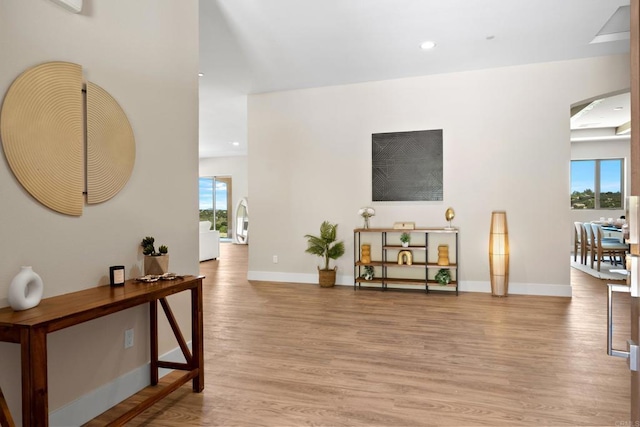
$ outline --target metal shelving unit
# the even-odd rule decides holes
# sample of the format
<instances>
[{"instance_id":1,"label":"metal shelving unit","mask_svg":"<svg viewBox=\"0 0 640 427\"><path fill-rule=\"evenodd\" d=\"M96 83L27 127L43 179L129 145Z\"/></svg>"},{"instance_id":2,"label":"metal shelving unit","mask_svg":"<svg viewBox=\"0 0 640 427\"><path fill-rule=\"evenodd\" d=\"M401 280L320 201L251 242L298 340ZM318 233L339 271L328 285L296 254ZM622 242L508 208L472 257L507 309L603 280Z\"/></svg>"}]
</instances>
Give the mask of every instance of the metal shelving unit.
<instances>
[{"instance_id":1,"label":"metal shelving unit","mask_svg":"<svg viewBox=\"0 0 640 427\"><path fill-rule=\"evenodd\" d=\"M354 229L354 290L364 286L369 287L380 287L383 291L390 289L388 285L408 285L423 286L426 293L433 291L454 291L458 295L459 246L458 241L459 230L455 228L434 227L411 229L375 228L362 228ZM367 263L361 262L361 255L362 235L379 234L380 243L379 258ZM449 251L450 264L445 266L429 261L430 252L437 253L437 247L442 241L436 237L439 235L453 235L453 252ZM452 281L447 285L440 285L433 277L436 272L441 269L447 269L451 270ZM400 234L404 232L408 233L419 236L419 243L405 247L398 243ZM410 251L413 260L410 265L398 263L398 257L401 251ZM378 273L370 280L361 277L365 266L372 266ZM406 271L417 271L421 271L418 277L406 277L411 274L402 274Z\"/></svg>"}]
</instances>

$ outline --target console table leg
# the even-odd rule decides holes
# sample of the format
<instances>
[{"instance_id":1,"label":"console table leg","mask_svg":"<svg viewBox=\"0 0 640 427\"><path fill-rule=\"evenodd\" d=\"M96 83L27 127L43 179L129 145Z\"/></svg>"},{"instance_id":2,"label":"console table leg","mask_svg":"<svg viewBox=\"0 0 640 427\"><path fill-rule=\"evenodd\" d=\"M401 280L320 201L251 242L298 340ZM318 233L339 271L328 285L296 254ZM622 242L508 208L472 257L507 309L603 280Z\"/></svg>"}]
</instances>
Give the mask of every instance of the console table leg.
<instances>
[{"instance_id":1,"label":"console table leg","mask_svg":"<svg viewBox=\"0 0 640 427\"><path fill-rule=\"evenodd\" d=\"M159 380L158 365L158 325L157 300L149 301L150 313L150 381L151 385L157 385Z\"/></svg>"},{"instance_id":2,"label":"console table leg","mask_svg":"<svg viewBox=\"0 0 640 427\"><path fill-rule=\"evenodd\" d=\"M47 346L46 331L42 328L32 328L29 335L31 386L30 392L31 402L31 426L48 426L48 391L47 356ZM27 425L23 421L23 425Z\"/></svg>"},{"instance_id":3,"label":"console table leg","mask_svg":"<svg viewBox=\"0 0 640 427\"><path fill-rule=\"evenodd\" d=\"M24 426L30 426L32 421L31 414L32 408L31 403L32 389L31 364L32 364L31 359L29 329L22 329L20 333L21 357L21 370L22 392L22 422Z\"/></svg>"},{"instance_id":4,"label":"console table leg","mask_svg":"<svg viewBox=\"0 0 640 427\"><path fill-rule=\"evenodd\" d=\"M3 427L15 427L15 423L12 416L5 399L1 387L0 389L0 425Z\"/></svg>"},{"instance_id":5,"label":"console table leg","mask_svg":"<svg viewBox=\"0 0 640 427\"><path fill-rule=\"evenodd\" d=\"M203 337L203 311L202 282L200 281L197 287L191 290L192 328L192 344L193 362L194 368L198 368L198 374L193 380L193 391L200 392L204 390L204 360Z\"/></svg>"}]
</instances>

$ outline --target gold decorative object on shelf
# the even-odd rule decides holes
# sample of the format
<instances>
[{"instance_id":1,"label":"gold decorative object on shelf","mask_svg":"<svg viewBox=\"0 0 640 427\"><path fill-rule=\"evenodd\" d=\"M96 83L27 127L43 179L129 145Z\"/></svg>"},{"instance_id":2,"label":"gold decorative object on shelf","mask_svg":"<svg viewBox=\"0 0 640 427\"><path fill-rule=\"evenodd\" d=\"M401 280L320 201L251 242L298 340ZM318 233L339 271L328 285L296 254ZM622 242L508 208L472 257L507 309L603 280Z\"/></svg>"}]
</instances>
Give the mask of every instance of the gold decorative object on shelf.
<instances>
[{"instance_id":1,"label":"gold decorative object on shelf","mask_svg":"<svg viewBox=\"0 0 640 427\"><path fill-rule=\"evenodd\" d=\"M411 251L407 250L403 250L398 253L398 265L412 265L412 255Z\"/></svg>"},{"instance_id":2,"label":"gold decorative object on shelf","mask_svg":"<svg viewBox=\"0 0 640 427\"><path fill-rule=\"evenodd\" d=\"M444 266L448 266L449 264L449 254L448 249L449 249L448 245L439 245L438 248L438 258L437 265Z\"/></svg>"},{"instance_id":3,"label":"gold decorative object on shelf","mask_svg":"<svg viewBox=\"0 0 640 427\"><path fill-rule=\"evenodd\" d=\"M445 217L448 222L449 222L449 226L445 228L449 229L453 229L455 227L452 227L451 223L455 216L455 212L453 208L451 207L449 207L445 212Z\"/></svg>"},{"instance_id":4,"label":"gold decorative object on shelf","mask_svg":"<svg viewBox=\"0 0 640 427\"><path fill-rule=\"evenodd\" d=\"M371 246L368 244L362 244L361 247L361 262L367 264L371 262Z\"/></svg>"}]
</instances>

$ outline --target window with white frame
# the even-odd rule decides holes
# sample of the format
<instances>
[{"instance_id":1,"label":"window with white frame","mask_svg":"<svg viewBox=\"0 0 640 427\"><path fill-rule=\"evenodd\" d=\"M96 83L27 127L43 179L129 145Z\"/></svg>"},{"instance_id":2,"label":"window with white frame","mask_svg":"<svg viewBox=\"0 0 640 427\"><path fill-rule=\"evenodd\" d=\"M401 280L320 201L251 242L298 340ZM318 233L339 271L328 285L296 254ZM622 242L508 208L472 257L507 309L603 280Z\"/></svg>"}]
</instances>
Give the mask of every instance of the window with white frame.
<instances>
[{"instance_id":1,"label":"window with white frame","mask_svg":"<svg viewBox=\"0 0 640 427\"><path fill-rule=\"evenodd\" d=\"M624 159L595 159L591 160L571 160L571 209L623 209Z\"/></svg>"},{"instance_id":2,"label":"window with white frame","mask_svg":"<svg viewBox=\"0 0 640 427\"><path fill-rule=\"evenodd\" d=\"M199 203L200 221L204 221L209 220L212 224L212 229L219 230L221 238L231 237L230 223L229 218L230 211L229 207L230 197L231 177L219 177L199 177Z\"/></svg>"}]
</instances>

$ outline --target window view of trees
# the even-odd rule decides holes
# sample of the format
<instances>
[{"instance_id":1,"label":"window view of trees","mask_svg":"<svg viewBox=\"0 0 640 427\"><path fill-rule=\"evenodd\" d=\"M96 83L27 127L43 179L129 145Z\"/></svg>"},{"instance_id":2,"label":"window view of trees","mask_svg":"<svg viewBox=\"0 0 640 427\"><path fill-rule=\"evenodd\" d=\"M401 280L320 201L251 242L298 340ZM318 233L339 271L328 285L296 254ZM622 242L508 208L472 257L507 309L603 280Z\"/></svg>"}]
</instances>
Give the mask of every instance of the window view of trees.
<instances>
[{"instance_id":1,"label":"window view of trees","mask_svg":"<svg viewBox=\"0 0 640 427\"><path fill-rule=\"evenodd\" d=\"M201 221L210 221L212 224L212 228L219 231L221 237L229 237L228 216L228 209L227 202L228 198L227 183L223 181L214 179L216 177L200 177L199 182L199 216Z\"/></svg>"},{"instance_id":2,"label":"window view of trees","mask_svg":"<svg viewBox=\"0 0 640 427\"><path fill-rule=\"evenodd\" d=\"M221 237L227 237L228 225L228 219L227 210L216 210L215 219L214 218L213 209L200 209L200 221L210 221L212 224L212 229L219 230Z\"/></svg>"},{"instance_id":3,"label":"window view of trees","mask_svg":"<svg viewBox=\"0 0 640 427\"><path fill-rule=\"evenodd\" d=\"M587 189L582 192L574 191L571 196L571 205L573 209L595 209L595 194L591 189ZM621 209L623 206L621 192L605 192L600 194L600 199L599 208L604 209Z\"/></svg>"},{"instance_id":4,"label":"window view of trees","mask_svg":"<svg viewBox=\"0 0 640 427\"><path fill-rule=\"evenodd\" d=\"M571 196L571 205L573 209L595 209L595 193L591 189L587 189L582 192L574 191Z\"/></svg>"},{"instance_id":5,"label":"window view of trees","mask_svg":"<svg viewBox=\"0 0 640 427\"><path fill-rule=\"evenodd\" d=\"M571 162L571 209L623 209L623 190L624 174L623 159L608 159L606 160L575 160Z\"/></svg>"}]
</instances>

